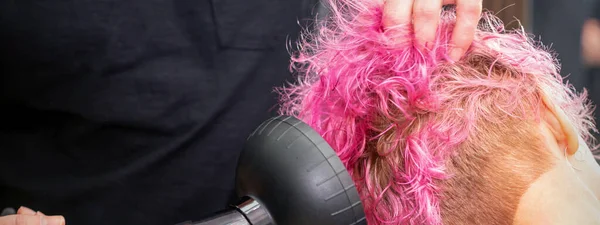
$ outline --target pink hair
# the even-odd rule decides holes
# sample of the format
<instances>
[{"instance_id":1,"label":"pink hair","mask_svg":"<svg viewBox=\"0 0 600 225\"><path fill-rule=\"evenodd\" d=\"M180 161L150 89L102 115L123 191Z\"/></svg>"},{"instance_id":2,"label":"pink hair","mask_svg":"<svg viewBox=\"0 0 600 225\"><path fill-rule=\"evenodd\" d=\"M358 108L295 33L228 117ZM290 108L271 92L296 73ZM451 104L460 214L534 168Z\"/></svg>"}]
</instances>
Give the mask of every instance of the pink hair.
<instances>
[{"instance_id":1,"label":"pink hair","mask_svg":"<svg viewBox=\"0 0 600 225\"><path fill-rule=\"evenodd\" d=\"M507 97L506 103L495 105L509 115L518 108L522 99L535 98L513 90L528 88L548 93L554 102L563 108L581 136L587 140L591 139L590 130L594 127L585 95L576 95L570 85L564 84L555 58L548 50L535 43L521 30L507 32L499 19L488 13L484 13L474 41L467 55L474 54L492 55L496 61L490 64L503 64L519 72L520 82L485 79L436 72L441 67L451 64L448 59L449 43L455 19L454 10L443 10L436 38L429 51L422 51L414 45L415 41L412 28L406 24L384 30L382 26L382 9L384 0L330 0L331 16L329 20L320 21L314 31L304 31L291 67L299 74L298 83L279 89L281 96L281 114L294 115L306 122L320 133L336 151L355 179L363 200L368 221L372 224L441 224L439 196L440 190L435 181L449 178L444 165L456 146L464 142L473 130L476 119L488 117L489 110L478 107L478 96L484 95L487 89L501 89L513 94ZM392 166L391 180L387 186L380 186L379 178L368 173L373 162L364 162L367 157L367 145L391 129L398 130L399 137L389 143L385 149L377 149L381 156L393 151L402 151L402 161L392 157L383 158L384 162ZM417 117L427 113L443 114L445 119L430 121L422 128L407 131L409 125L420 122ZM451 112L446 105L453 105L459 99L470 102L457 111ZM364 168L363 174L356 174L356 166ZM392 122L382 127L378 121L382 120Z\"/></svg>"}]
</instances>

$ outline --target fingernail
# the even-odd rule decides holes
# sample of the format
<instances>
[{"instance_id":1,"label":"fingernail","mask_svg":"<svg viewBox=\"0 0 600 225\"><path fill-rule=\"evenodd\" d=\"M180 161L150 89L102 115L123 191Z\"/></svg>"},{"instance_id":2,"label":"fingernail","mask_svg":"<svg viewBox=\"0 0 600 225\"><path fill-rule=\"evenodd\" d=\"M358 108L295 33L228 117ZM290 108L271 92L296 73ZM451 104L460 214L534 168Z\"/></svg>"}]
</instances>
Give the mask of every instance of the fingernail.
<instances>
[{"instance_id":1,"label":"fingernail","mask_svg":"<svg viewBox=\"0 0 600 225\"><path fill-rule=\"evenodd\" d=\"M35 215L36 213L36 212L29 208L22 206L18 209L17 214L18 214Z\"/></svg>"},{"instance_id":2,"label":"fingernail","mask_svg":"<svg viewBox=\"0 0 600 225\"><path fill-rule=\"evenodd\" d=\"M47 225L65 225L65 221L64 217L60 216L50 216L45 218L48 220L45 220L49 222L48 223Z\"/></svg>"},{"instance_id":3,"label":"fingernail","mask_svg":"<svg viewBox=\"0 0 600 225\"><path fill-rule=\"evenodd\" d=\"M461 57L463 52L462 53L462 49L458 48L453 48L450 53L450 57L454 62L459 61Z\"/></svg>"}]
</instances>

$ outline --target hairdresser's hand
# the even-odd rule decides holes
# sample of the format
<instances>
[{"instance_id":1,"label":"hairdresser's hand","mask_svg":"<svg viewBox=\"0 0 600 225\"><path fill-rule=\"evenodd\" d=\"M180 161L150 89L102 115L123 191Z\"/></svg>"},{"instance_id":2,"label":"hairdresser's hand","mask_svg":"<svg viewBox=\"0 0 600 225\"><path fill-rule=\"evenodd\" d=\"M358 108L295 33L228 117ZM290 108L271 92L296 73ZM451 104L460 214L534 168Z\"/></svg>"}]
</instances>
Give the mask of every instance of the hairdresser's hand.
<instances>
[{"instance_id":1,"label":"hairdresser's hand","mask_svg":"<svg viewBox=\"0 0 600 225\"><path fill-rule=\"evenodd\" d=\"M0 217L0 225L65 225L65 219L61 216L47 216L40 212L36 212L32 210L25 207L21 207L17 212L17 214L13 215L4 216Z\"/></svg>"},{"instance_id":2,"label":"hairdresser's hand","mask_svg":"<svg viewBox=\"0 0 600 225\"><path fill-rule=\"evenodd\" d=\"M385 0L383 20L384 27L389 27L401 24L406 24L412 21L415 31L419 46L425 46L434 40L440 17L441 10L443 5L455 4L457 12L457 21L452 36L451 44L454 48L450 51L450 57L454 60L459 60L472 43L480 16L482 11L482 0Z\"/></svg>"}]
</instances>

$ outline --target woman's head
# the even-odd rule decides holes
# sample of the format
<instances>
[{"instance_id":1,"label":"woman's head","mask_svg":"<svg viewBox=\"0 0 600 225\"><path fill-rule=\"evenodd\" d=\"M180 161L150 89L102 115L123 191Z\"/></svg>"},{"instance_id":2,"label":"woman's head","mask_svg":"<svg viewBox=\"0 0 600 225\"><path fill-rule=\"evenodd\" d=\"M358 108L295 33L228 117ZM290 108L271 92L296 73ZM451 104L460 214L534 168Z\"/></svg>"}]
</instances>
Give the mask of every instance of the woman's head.
<instances>
[{"instance_id":1,"label":"woman's head","mask_svg":"<svg viewBox=\"0 0 600 225\"><path fill-rule=\"evenodd\" d=\"M572 132L554 132L561 134L571 134L589 141L593 124L585 95L578 95L563 82L556 59L549 51L531 40L523 31L505 31L502 22L490 13L482 15L478 32L470 49L462 59L456 62L449 61L449 42L455 20L454 10L448 7L442 13L436 41L425 46L416 46L411 26L403 25L383 30L381 20L383 0L354 1L338 0L330 4L332 11L331 19L317 24L315 31L305 33L293 60L293 68L299 75L298 82L280 90L282 94L282 113L297 116L315 128L332 146L349 169L360 191L370 223L383 224L475 224L511 220L516 216L521 197L538 178L554 167L556 155L548 149L549 136L539 130L545 120L560 121L547 126L553 128L570 126Z\"/></svg>"}]
</instances>

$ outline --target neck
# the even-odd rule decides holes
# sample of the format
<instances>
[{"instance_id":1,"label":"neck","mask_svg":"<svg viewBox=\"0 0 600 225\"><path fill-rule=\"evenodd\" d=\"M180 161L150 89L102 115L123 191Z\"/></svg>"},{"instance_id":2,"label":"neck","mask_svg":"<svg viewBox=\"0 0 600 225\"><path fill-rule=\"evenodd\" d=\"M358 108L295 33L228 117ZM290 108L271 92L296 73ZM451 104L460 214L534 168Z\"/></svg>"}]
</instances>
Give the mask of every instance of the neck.
<instances>
[{"instance_id":1,"label":"neck","mask_svg":"<svg viewBox=\"0 0 600 225\"><path fill-rule=\"evenodd\" d=\"M568 224L600 224L600 202L588 185L582 179L574 167L565 160L559 160L551 170L544 174L534 182L522 197L517 212L515 219L514 224L533 225L541 224L548 225L557 224L563 225Z\"/></svg>"}]
</instances>

